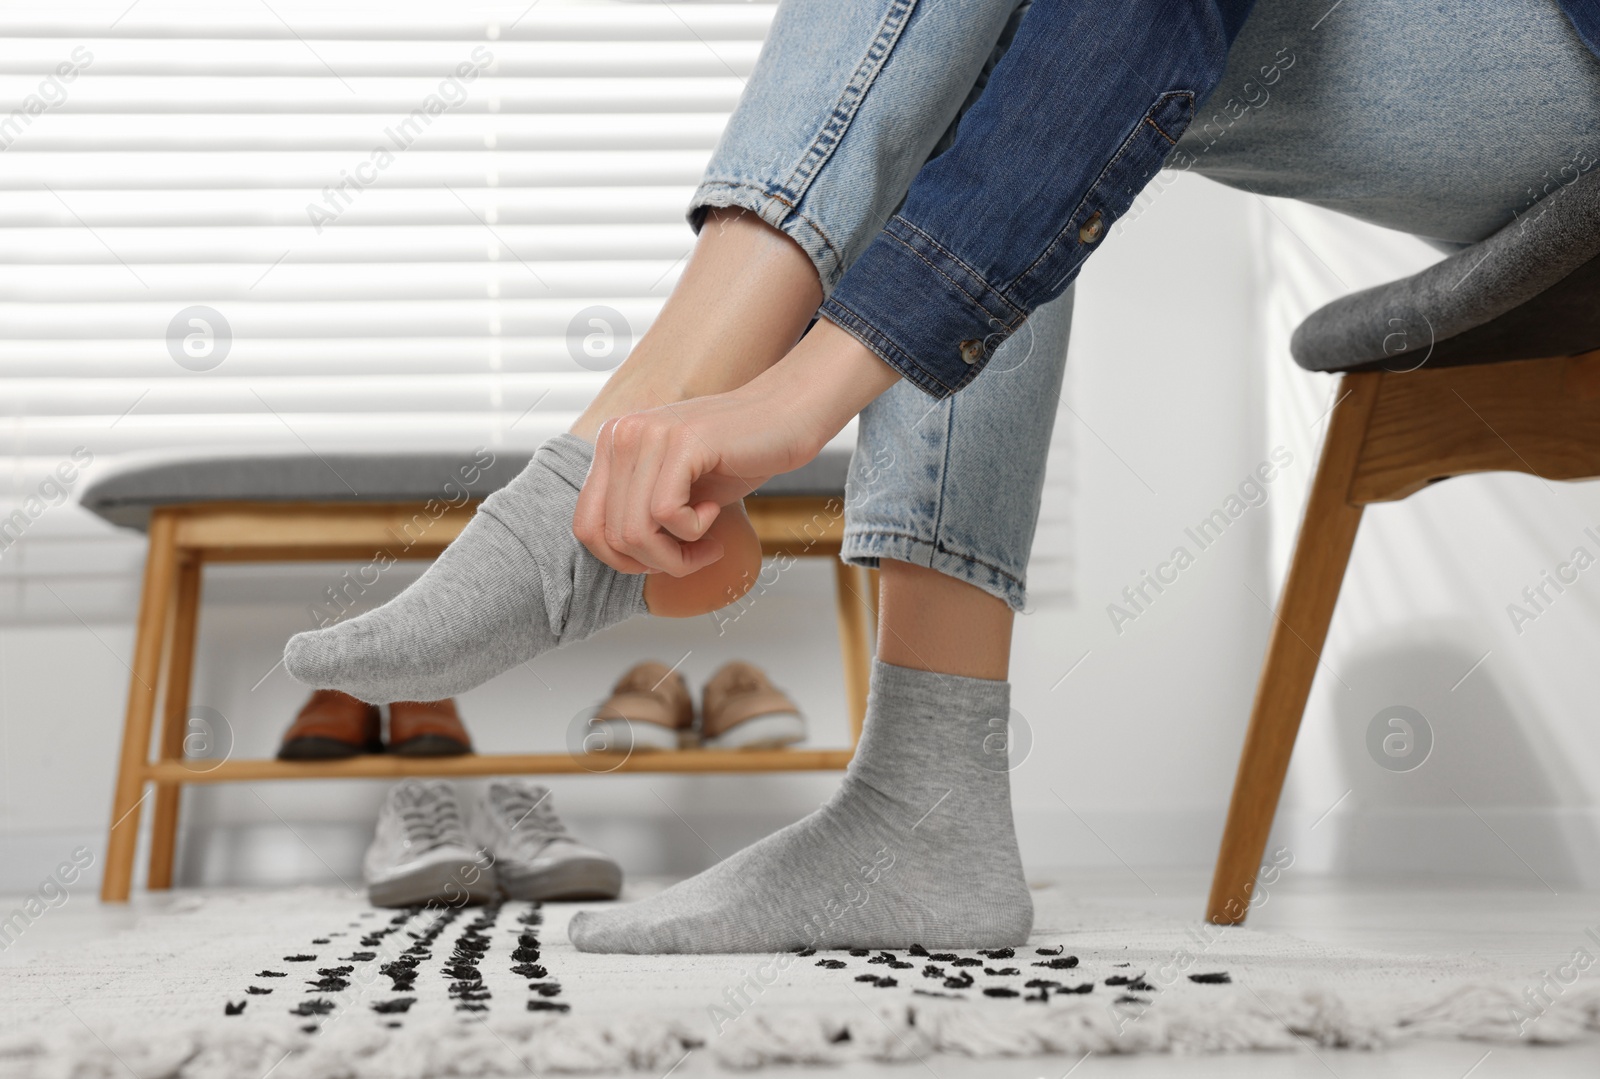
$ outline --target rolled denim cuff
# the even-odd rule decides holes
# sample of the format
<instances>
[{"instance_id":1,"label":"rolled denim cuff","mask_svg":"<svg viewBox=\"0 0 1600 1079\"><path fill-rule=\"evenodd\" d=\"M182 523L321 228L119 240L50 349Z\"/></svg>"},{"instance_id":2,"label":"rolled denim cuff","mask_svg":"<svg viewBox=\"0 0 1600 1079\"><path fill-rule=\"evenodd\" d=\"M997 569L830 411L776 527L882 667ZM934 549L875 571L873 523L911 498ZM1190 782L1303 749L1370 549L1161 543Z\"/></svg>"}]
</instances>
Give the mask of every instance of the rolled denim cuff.
<instances>
[{"instance_id":1,"label":"rolled denim cuff","mask_svg":"<svg viewBox=\"0 0 1600 1079\"><path fill-rule=\"evenodd\" d=\"M708 211L720 208L734 208L749 211L796 242L810 259L817 271L824 295L830 293L843 275L846 265L842 247L830 238L823 226L782 196L766 190L758 184L742 181L707 178L696 188L687 213L688 222L698 235Z\"/></svg>"},{"instance_id":2,"label":"rolled denim cuff","mask_svg":"<svg viewBox=\"0 0 1600 1079\"><path fill-rule=\"evenodd\" d=\"M840 558L849 564L876 570L885 559L921 566L974 586L1006 603L1015 612L1024 612L1027 602L1026 581L1007 569L975 554L951 551L926 538L905 533L864 530L846 532Z\"/></svg>"},{"instance_id":3,"label":"rolled denim cuff","mask_svg":"<svg viewBox=\"0 0 1600 1079\"><path fill-rule=\"evenodd\" d=\"M946 398L971 382L1004 340L1026 319L1028 313L1006 300L984 277L902 216L893 217L822 308L822 314L862 342L912 384L935 398Z\"/></svg>"}]
</instances>

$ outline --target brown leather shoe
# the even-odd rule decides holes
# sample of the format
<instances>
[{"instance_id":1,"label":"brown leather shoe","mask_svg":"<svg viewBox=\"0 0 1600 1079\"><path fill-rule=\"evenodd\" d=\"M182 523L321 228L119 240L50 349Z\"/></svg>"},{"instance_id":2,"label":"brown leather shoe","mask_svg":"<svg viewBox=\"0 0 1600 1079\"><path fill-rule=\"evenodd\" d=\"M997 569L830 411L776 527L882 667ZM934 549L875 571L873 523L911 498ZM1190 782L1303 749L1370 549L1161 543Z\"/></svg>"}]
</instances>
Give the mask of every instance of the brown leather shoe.
<instances>
[{"instance_id":1,"label":"brown leather shoe","mask_svg":"<svg viewBox=\"0 0 1600 1079\"><path fill-rule=\"evenodd\" d=\"M314 692L284 736L278 757L285 760L322 760L346 758L365 753L379 753L383 750L379 709L341 691L324 689Z\"/></svg>"},{"instance_id":2,"label":"brown leather shoe","mask_svg":"<svg viewBox=\"0 0 1600 1079\"><path fill-rule=\"evenodd\" d=\"M629 669L616 683L609 698L600 704L592 714L584 742L585 751L627 752L633 749L674 749L693 737L693 703L687 684L679 673L656 661L645 661Z\"/></svg>"},{"instance_id":3,"label":"brown leather shoe","mask_svg":"<svg viewBox=\"0 0 1600 1079\"><path fill-rule=\"evenodd\" d=\"M781 748L803 740L806 733L805 722L794 702L772 684L763 671L748 663L734 661L725 665L712 676L704 690L700 729L701 741L706 747L734 749Z\"/></svg>"},{"instance_id":4,"label":"brown leather shoe","mask_svg":"<svg viewBox=\"0 0 1600 1079\"><path fill-rule=\"evenodd\" d=\"M395 754L414 757L435 757L467 754L473 752L470 738L463 725L453 698L430 702L394 702L389 705L389 751Z\"/></svg>"}]
</instances>

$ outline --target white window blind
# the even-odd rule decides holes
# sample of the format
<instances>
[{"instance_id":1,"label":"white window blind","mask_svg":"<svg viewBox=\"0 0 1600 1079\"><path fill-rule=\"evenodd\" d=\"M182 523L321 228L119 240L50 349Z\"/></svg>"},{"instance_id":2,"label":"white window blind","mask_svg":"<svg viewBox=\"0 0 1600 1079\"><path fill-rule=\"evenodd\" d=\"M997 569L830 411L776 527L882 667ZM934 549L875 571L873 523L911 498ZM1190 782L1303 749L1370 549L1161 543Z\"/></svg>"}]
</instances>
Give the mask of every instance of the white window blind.
<instances>
[{"instance_id":1,"label":"white window blind","mask_svg":"<svg viewBox=\"0 0 1600 1079\"><path fill-rule=\"evenodd\" d=\"M681 217L689 195L753 64L772 12L764 5L536 1L496 5L395 2L338 5L256 0L181 5L121 0L110 6L0 7L0 427L10 464L0 517L31 498L55 498L49 476L81 446L99 467L126 454L162 450L210 452L257 446L323 451L532 446L567 425L659 309L693 240ZM42 513L0 557L0 617L52 606L28 593L27 582L129 572L135 548L67 502Z\"/></svg>"}]
</instances>

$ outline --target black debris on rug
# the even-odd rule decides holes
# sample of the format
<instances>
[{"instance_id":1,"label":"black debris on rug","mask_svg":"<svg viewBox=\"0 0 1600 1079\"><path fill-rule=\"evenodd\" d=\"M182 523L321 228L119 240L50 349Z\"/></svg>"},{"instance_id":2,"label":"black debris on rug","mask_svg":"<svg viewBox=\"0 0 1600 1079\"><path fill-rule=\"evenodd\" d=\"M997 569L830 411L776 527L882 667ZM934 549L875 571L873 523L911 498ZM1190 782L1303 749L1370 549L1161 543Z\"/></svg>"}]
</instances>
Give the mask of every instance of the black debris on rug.
<instances>
[{"instance_id":1,"label":"black debris on rug","mask_svg":"<svg viewBox=\"0 0 1600 1079\"><path fill-rule=\"evenodd\" d=\"M409 907L393 913L381 924L350 922L349 927L361 931L359 948L337 958L334 965L311 968L316 976L303 978L303 998L284 1002L287 1015L316 1021L300 1025L307 1034L324 1030L347 1014L371 1013L384 1017L385 1028L403 1027L405 1018L429 1009L417 992L420 979L444 983L446 999L464 1021L481 1021L497 1006L515 1011L561 1014L571 1011L560 986L541 962L543 914L538 903L518 905L524 908L511 925L501 925L502 905L494 904L468 911L458 907ZM528 997L524 1003L497 1001L483 978L492 963L495 970L507 970L525 980ZM222 1003L225 1016L243 1015L249 998L272 995L274 988L251 984L244 986L245 1000L227 999ZM307 964L318 961L317 953L296 952L279 957L282 963ZM289 972L265 968L255 972L255 979L286 979ZM310 939L311 944L326 944L343 933L334 930ZM361 918L379 918L379 911L363 912Z\"/></svg>"},{"instance_id":2,"label":"black debris on rug","mask_svg":"<svg viewBox=\"0 0 1600 1079\"><path fill-rule=\"evenodd\" d=\"M1036 948L1033 953L1047 958L1029 962L1028 967L1056 971L1074 971L1078 977L1071 982L1042 977L1018 965L1001 965L999 961L1017 958L1016 948L977 949L971 956L955 952L932 952L918 943L905 949L906 956L921 961L919 975L928 982L908 987L913 994L959 1000L986 999L1038 1004L1057 998L1090 995L1102 984L1119 990L1112 1003L1147 1006L1161 990L1127 962L1107 963L1092 956L1087 959L1067 954L1064 945ZM896 978L869 968L910 969L920 964L902 960L895 951L858 948L823 954L814 965L825 970L841 971L853 982L886 989L902 986ZM1232 983L1227 971L1189 974L1188 981L1202 985L1223 985ZM816 949L796 950L801 955L817 955ZM1111 968L1126 969L1127 973L1109 974Z\"/></svg>"},{"instance_id":3,"label":"black debris on rug","mask_svg":"<svg viewBox=\"0 0 1600 1079\"><path fill-rule=\"evenodd\" d=\"M1030 964L1035 967L1060 970L1076 968L1081 960L1076 956L1060 956L1044 961L1038 961Z\"/></svg>"}]
</instances>

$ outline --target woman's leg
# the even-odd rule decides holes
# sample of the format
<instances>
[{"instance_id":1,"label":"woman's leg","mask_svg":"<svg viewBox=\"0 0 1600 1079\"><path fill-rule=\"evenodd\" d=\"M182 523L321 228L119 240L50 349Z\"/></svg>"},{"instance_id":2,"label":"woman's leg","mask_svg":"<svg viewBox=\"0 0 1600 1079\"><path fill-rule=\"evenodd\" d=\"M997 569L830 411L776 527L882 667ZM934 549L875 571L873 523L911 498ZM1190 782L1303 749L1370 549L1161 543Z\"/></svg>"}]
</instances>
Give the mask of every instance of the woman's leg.
<instances>
[{"instance_id":1,"label":"woman's leg","mask_svg":"<svg viewBox=\"0 0 1600 1079\"><path fill-rule=\"evenodd\" d=\"M590 557L571 535L572 510L592 458L594 433L608 417L740 385L786 352L845 263L869 243L993 60L998 42L1015 27L1018 0L960 0L934 5L888 0L848 6L800 0L782 6L755 74L709 168L690 215L702 232L693 258L656 325L570 432L542 446L526 470L485 502L467 529L418 581L386 606L330 628L296 635L285 650L286 668L300 681L376 701L453 696L535 656L648 610L665 615L697 614L734 600L754 581L759 552L742 513L728 513L715 534L731 554L699 578L676 581L619 574Z\"/></svg>"},{"instance_id":2,"label":"woman's leg","mask_svg":"<svg viewBox=\"0 0 1600 1079\"><path fill-rule=\"evenodd\" d=\"M1014 613L1006 602L953 576L907 562L890 559L881 561L879 593L879 636L876 655L881 662L904 668L995 681L1007 680Z\"/></svg>"},{"instance_id":3,"label":"woman's leg","mask_svg":"<svg viewBox=\"0 0 1600 1079\"><path fill-rule=\"evenodd\" d=\"M881 568L878 653L864 735L841 787L821 810L650 900L612 911L583 913L569 927L579 949L618 952L729 952L860 945L954 947L1022 943L1031 927L1032 908L1016 846L1009 791L1007 667L1014 609L1025 602L1024 579L1064 364L1071 294L1037 312L1028 327L1006 343L981 378L955 399L935 405L911 387L896 387L865 412L846 496L846 558ZM840 200L875 200L885 217L899 197L848 189L855 166L835 168L826 200L809 189L791 202L766 198L771 182L703 185L696 205L719 199L763 213L809 249L830 286L827 236L853 256L871 237L863 218L831 215ZM846 145L850 153L870 159L885 150L885 132ZM1015 26L1008 24L963 102L973 99ZM910 162L890 157L886 174L909 183ZM723 150L751 132L737 117ZM720 166L733 175L750 169L730 160Z\"/></svg>"},{"instance_id":4,"label":"woman's leg","mask_svg":"<svg viewBox=\"0 0 1600 1079\"><path fill-rule=\"evenodd\" d=\"M1511 0L1491 5L1451 0L1421 8L1404 0L1364 0L1326 13L1288 0L1259 0L1232 50L1217 90L1180 141L1169 163L1255 193L1294 198L1447 245L1475 242L1534 210L1534 204L1600 162L1600 64L1554 0Z\"/></svg>"},{"instance_id":5,"label":"woman's leg","mask_svg":"<svg viewBox=\"0 0 1600 1079\"><path fill-rule=\"evenodd\" d=\"M881 568L879 651L863 737L841 787L822 809L661 894L624 908L580 914L570 925L570 938L582 950L636 953L778 951L799 947L970 947L1020 944L1031 928L1032 908L1015 840L1009 786L1007 666L1013 610L1025 601L1024 578L1065 358L1071 293L1035 313L1027 331L1008 339L980 379L950 400L935 404L914 390L884 396L864 416L846 498L846 556Z\"/></svg>"},{"instance_id":6,"label":"woman's leg","mask_svg":"<svg viewBox=\"0 0 1600 1079\"><path fill-rule=\"evenodd\" d=\"M1009 647L1014 610L1025 603L1024 580L1065 359L1072 302L1071 292L1041 310L1000 348L987 370L961 394L937 404L907 386L893 389L864 413L846 499L845 557L881 568L878 654L863 737L841 787L820 810L663 893L625 908L579 914L570 925L571 940L582 950L633 953L780 951L797 947L976 947L1020 944L1031 928L1032 908L1015 839L1009 791Z\"/></svg>"}]
</instances>

